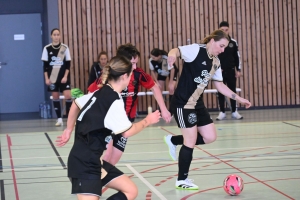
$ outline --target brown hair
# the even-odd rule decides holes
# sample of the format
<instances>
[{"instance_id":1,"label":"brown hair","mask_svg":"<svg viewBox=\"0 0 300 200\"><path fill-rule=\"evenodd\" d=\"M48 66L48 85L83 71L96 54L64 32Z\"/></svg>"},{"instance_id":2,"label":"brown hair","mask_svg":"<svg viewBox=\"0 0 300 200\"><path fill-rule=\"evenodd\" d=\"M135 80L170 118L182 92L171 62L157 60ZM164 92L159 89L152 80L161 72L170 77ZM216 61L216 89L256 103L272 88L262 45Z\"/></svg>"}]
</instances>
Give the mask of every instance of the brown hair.
<instances>
[{"instance_id":1,"label":"brown hair","mask_svg":"<svg viewBox=\"0 0 300 200\"><path fill-rule=\"evenodd\" d=\"M98 54L97 61L99 61L99 60L102 55L106 55L107 59L108 57L108 55L106 51L102 51Z\"/></svg>"},{"instance_id":2,"label":"brown hair","mask_svg":"<svg viewBox=\"0 0 300 200\"><path fill-rule=\"evenodd\" d=\"M118 80L120 76L125 74L129 75L131 73L132 69L132 65L130 61L131 60L129 60L123 56L114 56L109 62L103 69L102 75L101 76L102 84L98 85L101 87L103 84L107 84L108 82L109 81L114 80L114 81Z\"/></svg>"},{"instance_id":3,"label":"brown hair","mask_svg":"<svg viewBox=\"0 0 300 200\"><path fill-rule=\"evenodd\" d=\"M117 50L117 55L119 56L123 56L130 60L133 58L140 57L140 53L135 46L130 43L126 43L128 44L120 45Z\"/></svg>"},{"instance_id":4,"label":"brown hair","mask_svg":"<svg viewBox=\"0 0 300 200\"><path fill-rule=\"evenodd\" d=\"M224 38L225 40L226 38L229 42L230 40L227 34L221 30L218 29L218 30L213 31L211 34L204 38L201 42L203 44L207 44L211 39L215 39L213 40L218 41Z\"/></svg>"}]
</instances>

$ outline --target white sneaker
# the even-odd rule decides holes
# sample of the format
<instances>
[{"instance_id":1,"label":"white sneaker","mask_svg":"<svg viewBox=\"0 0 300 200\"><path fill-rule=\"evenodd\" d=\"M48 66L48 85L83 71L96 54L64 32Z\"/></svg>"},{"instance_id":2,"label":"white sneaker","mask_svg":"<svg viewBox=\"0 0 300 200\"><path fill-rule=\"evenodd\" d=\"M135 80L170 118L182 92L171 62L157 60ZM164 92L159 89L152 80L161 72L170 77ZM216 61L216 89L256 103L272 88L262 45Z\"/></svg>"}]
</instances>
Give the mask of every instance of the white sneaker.
<instances>
[{"instance_id":1,"label":"white sneaker","mask_svg":"<svg viewBox=\"0 0 300 200\"><path fill-rule=\"evenodd\" d=\"M236 119L240 120L238 119L243 119L243 116L242 116L236 111L232 113L232 118Z\"/></svg>"},{"instance_id":2,"label":"white sneaker","mask_svg":"<svg viewBox=\"0 0 300 200\"><path fill-rule=\"evenodd\" d=\"M58 118L56 123L55 126L63 126L63 122L62 118Z\"/></svg>"},{"instance_id":3,"label":"white sneaker","mask_svg":"<svg viewBox=\"0 0 300 200\"><path fill-rule=\"evenodd\" d=\"M175 185L176 187L176 189L193 190L198 190L199 188L198 186L192 183L194 181L191 179L186 178L185 180L181 180L179 181L177 180Z\"/></svg>"},{"instance_id":4,"label":"white sneaker","mask_svg":"<svg viewBox=\"0 0 300 200\"><path fill-rule=\"evenodd\" d=\"M215 119L218 120L222 120L226 118L226 113L220 112L217 118Z\"/></svg>"},{"instance_id":5,"label":"white sneaker","mask_svg":"<svg viewBox=\"0 0 300 200\"><path fill-rule=\"evenodd\" d=\"M167 145L169 149L169 154L172 160L175 161L177 160L176 149L176 145L174 145L171 141L172 135L166 135L168 136L164 136L164 140Z\"/></svg>"}]
</instances>

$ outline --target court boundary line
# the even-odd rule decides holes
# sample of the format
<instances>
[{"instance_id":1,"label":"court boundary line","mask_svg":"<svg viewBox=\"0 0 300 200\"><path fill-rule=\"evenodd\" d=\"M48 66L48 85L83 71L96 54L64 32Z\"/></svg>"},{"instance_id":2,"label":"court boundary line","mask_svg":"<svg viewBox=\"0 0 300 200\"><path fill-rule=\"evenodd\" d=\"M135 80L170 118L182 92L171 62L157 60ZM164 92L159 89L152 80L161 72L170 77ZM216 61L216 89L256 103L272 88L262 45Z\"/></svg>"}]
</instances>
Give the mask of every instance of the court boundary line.
<instances>
[{"instance_id":1,"label":"court boundary line","mask_svg":"<svg viewBox=\"0 0 300 200\"><path fill-rule=\"evenodd\" d=\"M67 169L67 167L61 157L53 143L48 134L46 132L44 133L50 144L57 157L61 164L63 168L63 169Z\"/></svg>"},{"instance_id":2,"label":"court boundary line","mask_svg":"<svg viewBox=\"0 0 300 200\"><path fill-rule=\"evenodd\" d=\"M147 186L148 186L149 189L154 193L162 200L167 200L156 188L155 189L153 185L152 185L139 173L129 164L126 164L126 166L129 170L133 172L135 176L136 176Z\"/></svg>"},{"instance_id":3,"label":"court boundary line","mask_svg":"<svg viewBox=\"0 0 300 200\"><path fill-rule=\"evenodd\" d=\"M1 196L1 200L5 200L5 191L4 184L4 180L0 180L0 186Z\"/></svg>"},{"instance_id":4,"label":"court boundary line","mask_svg":"<svg viewBox=\"0 0 300 200\"><path fill-rule=\"evenodd\" d=\"M242 170L228 163L228 161L224 161L216 156L201 148L197 146L194 146L197 148L201 150L205 153L216 159L225 164L242 173L253 179L270 188L286 197L290 199L295 199L291 197L283 192L282 192L279 190L266 183L265 183L257 178ZM174 134L170 132L166 129L162 128L162 130L166 130L165 131L172 134L173 136Z\"/></svg>"},{"instance_id":5,"label":"court boundary line","mask_svg":"<svg viewBox=\"0 0 300 200\"><path fill-rule=\"evenodd\" d=\"M19 196L17 184L16 179L14 167L12 152L11 148L12 144L11 138L7 133L6 137L7 135L7 140L9 153L11 168L12 175L13 179L13 183L15 192L16 200L19 200Z\"/></svg>"}]
</instances>

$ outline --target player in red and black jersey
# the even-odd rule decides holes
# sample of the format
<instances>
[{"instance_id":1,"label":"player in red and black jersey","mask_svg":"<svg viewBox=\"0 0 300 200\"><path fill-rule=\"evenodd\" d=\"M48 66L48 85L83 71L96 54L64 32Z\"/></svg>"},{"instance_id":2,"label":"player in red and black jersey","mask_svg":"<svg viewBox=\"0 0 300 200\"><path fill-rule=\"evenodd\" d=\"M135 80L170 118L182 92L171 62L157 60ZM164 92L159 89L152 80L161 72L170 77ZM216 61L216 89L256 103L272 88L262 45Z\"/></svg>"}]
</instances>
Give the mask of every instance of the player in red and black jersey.
<instances>
[{"instance_id":1,"label":"player in red and black jersey","mask_svg":"<svg viewBox=\"0 0 300 200\"><path fill-rule=\"evenodd\" d=\"M133 71L129 84L127 88L121 92L122 97L124 101L126 113L130 121L133 122L136 116L136 112L138 100L137 95L139 91L140 85L147 89L151 89L158 104L160 108L162 117L168 124L171 120L171 115L166 106L163 99L161 91L159 87L153 80L149 74L145 73L142 69L137 67L136 65L138 61L140 54L136 47L131 44L127 44L118 46L117 55L123 56L131 60L132 65L134 70ZM124 151L126 145L127 139L121 135L119 137L115 137L113 141L113 148L108 147L107 151L103 158L105 160L113 165L114 165L118 162ZM92 83L88 89L89 92L93 92L100 88L98 87L101 82L98 78L93 84Z\"/></svg>"}]
</instances>

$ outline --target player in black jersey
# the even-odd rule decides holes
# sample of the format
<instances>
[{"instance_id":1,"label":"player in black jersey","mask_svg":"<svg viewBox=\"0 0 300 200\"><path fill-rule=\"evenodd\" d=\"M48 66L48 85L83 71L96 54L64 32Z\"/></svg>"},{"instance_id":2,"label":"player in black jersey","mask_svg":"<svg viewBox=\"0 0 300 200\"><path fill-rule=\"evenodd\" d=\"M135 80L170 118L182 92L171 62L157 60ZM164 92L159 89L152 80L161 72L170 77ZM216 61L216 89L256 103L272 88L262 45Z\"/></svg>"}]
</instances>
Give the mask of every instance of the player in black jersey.
<instances>
[{"instance_id":1,"label":"player in black jersey","mask_svg":"<svg viewBox=\"0 0 300 200\"><path fill-rule=\"evenodd\" d=\"M171 50L168 55L168 62L170 66L175 62L177 57L181 57L184 61L183 69L176 89L172 101L172 109L174 117L183 136L165 137L165 142L168 144L170 152L175 149L175 145L182 144L179 154L178 165L179 167L178 178L175 185L177 189L198 189L197 185L193 184L191 180L187 178L192 158L194 146L198 145L211 143L215 141L217 137L216 133L216 129L212 120L204 104L202 95L210 80L212 80L217 90L226 96L239 102L249 108L252 104L247 100L242 98L233 92L223 83L220 62L217 56L222 52L229 43L229 39L226 33L221 30L217 30L213 32L203 40L203 44L195 44L184 46L180 46Z\"/></svg>"},{"instance_id":2,"label":"player in black jersey","mask_svg":"<svg viewBox=\"0 0 300 200\"><path fill-rule=\"evenodd\" d=\"M169 78L169 82L168 86L169 94L169 105L171 102L172 96L173 96L177 79L178 73L179 70L175 64L173 66L169 66L167 61L168 53L165 51L157 48L153 48L150 54L149 65L149 67L151 71L151 75L154 80L159 86L162 91L164 90L165 81L168 76Z\"/></svg>"},{"instance_id":3,"label":"player in black jersey","mask_svg":"<svg viewBox=\"0 0 300 200\"><path fill-rule=\"evenodd\" d=\"M91 67L89 74L88 85L89 86L97 79L101 76L101 74L102 70L107 63L108 61L108 56L106 52L104 51L103 51L99 53L97 59L98 59L96 63L95 61Z\"/></svg>"},{"instance_id":4,"label":"player in black jersey","mask_svg":"<svg viewBox=\"0 0 300 200\"><path fill-rule=\"evenodd\" d=\"M236 84L237 78L241 76L241 69L240 54L238 49L238 45L237 41L230 37L229 32L229 23L225 21L222 21L219 26L220 30L224 31L228 36L230 40L228 45L225 49L223 53L222 53L218 56L220 60L221 64L222 73L223 79L224 84L225 84L234 92L236 92ZM219 93L218 94L218 100L220 109L220 113L216 119L218 120L222 120L226 118L225 107L225 98L223 94ZM243 115L242 117L238 112L236 108L236 101L232 99L230 99L231 109L232 114L231 114L233 119L243 119Z\"/></svg>"},{"instance_id":5,"label":"player in black jersey","mask_svg":"<svg viewBox=\"0 0 300 200\"><path fill-rule=\"evenodd\" d=\"M45 82L48 87L48 91L52 93L53 101L54 108L58 119L55 125L59 126L63 125L60 101L59 98L60 92L62 92L66 100L66 110L67 116L70 109L72 102L71 94L70 77L70 66L71 58L68 46L60 42L60 33L59 29L55 28L51 32L52 43L45 46L43 50L42 58L44 65L44 72Z\"/></svg>"},{"instance_id":6,"label":"player in black jersey","mask_svg":"<svg viewBox=\"0 0 300 200\"><path fill-rule=\"evenodd\" d=\"M121 91L127 87L132 73L132 65L130 61L124 57L120 56L116 56L104 68L102 74L102 81L103 85L100 90L83 96L75 100L71 108L68 120L67 127L63 133L57 140L57 146L64 146L70 138L75 122L72 115L77 113L78 108L81 110L77 116L75 131L75 141L68 158L68 176L72 183L72 194L77 194L78 200L98 200L101 195L102 186L115 189L119 192L106 199L111 200L132 200L136 198L137 194L137 187L128 177L115 167L107 162L100 159L110 140L117 135L121 134L125 137L129 137L136 134L141 131L149 125L159 122L160 114L158 110L150 114L140 122L132 124L127 117L124 107L124 102L121 96Z\"/></svg>"}]
</instances>

